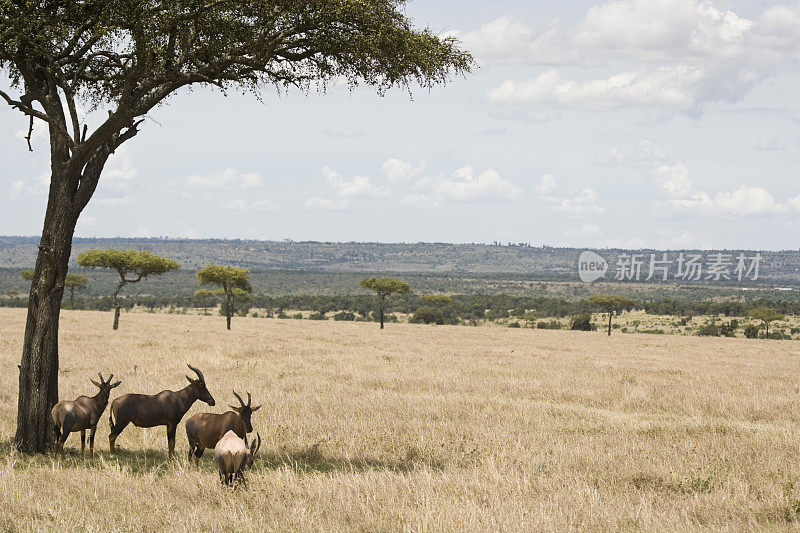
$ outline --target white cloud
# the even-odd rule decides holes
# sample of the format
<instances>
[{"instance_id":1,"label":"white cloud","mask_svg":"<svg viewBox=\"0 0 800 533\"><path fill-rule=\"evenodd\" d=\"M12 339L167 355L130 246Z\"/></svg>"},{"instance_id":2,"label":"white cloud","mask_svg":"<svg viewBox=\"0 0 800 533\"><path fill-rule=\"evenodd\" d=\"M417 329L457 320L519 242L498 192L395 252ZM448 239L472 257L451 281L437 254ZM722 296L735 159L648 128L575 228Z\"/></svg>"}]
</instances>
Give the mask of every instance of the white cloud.
<instances>
[{"instance_id":1,"label":"white cloud","mask_svg":"<svg viewBox=\"0 0 800 533\"><path fill-rule=\"evenodd\" d=\"M695 186L690 176L690 169L682 162L670 161L653 141L641 141L635 150L627 151L617 148L612 149L612 157L617 164L641 168L650 173L663 196L655 205L655 213L666 215L698 216L714 218L747 218L779 215L786 212L787 205L791 205L791 200L785 205L775 200L771 193L762 187L742 185L733 190L711 193Z\"/></svg>"},{"instance_id":2,"label":"white cloud","mask_svg":"<svg viewBox=\"0 0 800 533\"><path fill-rule=\"evenodd\" d=\"M604 74L587 79L573 79L560 70L551 70L526 81L506 80L487 94L489 103L588 109L610 109L630 106L693 113L701 112L707 104L717 102L735 103L740 101L758 84L789 69L797 69L800 50L800 6L778 6L767 9L752 21L709 0L610 0L589 8L580 22L570 28L562 28L557 22L537 31L516 19L504 17L488 23L472 33L454 32L475 53L489 63L523 63L536 66L599 67Z\"/></svg>"},{"instance_id":3,"label":"white cloud","mask_svg":"<svg viewBox=\"0 0 800 533\"><path fill-rule=\"evenodd\" d=\"M554 191L557 187L557 183L554 177L550 174L546 174L540 177L540 181L535 190L541 194L548 194Z\"/></svg>"},{"instance_id":4,"label":"white cloud","mask_svg":"<svg viewBox=\"0 0 800 533\"><path fill-rule=\"evenodd\" d=\"M244 189L249 189L256 188L262 185L263 179L261 175L255 172L249 172L241 173L231 168L227 168L212 175L192 175L186 178L185 182L187 186L195 189L212 191L219 190L229 190L233 188Z\"/></svg>"},{"instance_id":5,"label":"white cloud","mask_svg":"<svg viewBox=\"0 0 800 533\"><path fill-rule=\"evenodd\" d=\"M558 215L577 218L590 217L601 215L605 212L605 209L597 204L597 193L590 187L586 187L579 192L576 196L568 197L549 195L542 196L542 200L548 205L551 213Z\"/></svg>"},{"instance_id":6,"label":"white cloud","mask_svg":"<svg viewBox=\"0 0 800 533\"><path fill-rule=\"evenodd\" d=\"M273 204L267 200L254 201L250 201L239 198L234 198L232 199L226 200L220 203L219 207L224 210L237 212L241 213L249 211L269 211L274 209Z\"/></svg>"},{"instance_id":7,"label":"white cloud","mask_svg":"<svg viewBox=\"0 0 800 533\"><path fill-rule=\"evenodd\" d=\"M92 200L92 205L100 207L123 207L132 205L133 201L133 197L126 195L127 196L111 197L99 197Z\"/></svg>"},{"instance_id":8,"label":"white cloud","mask_svg":"<svg viewBox=\"0 0 800 533\"><path fill-rule=\"evenodd\" d=\"M22 180L16 180L11 183L10 199L15 200L24 197L47 197L49 191L50 181L50 172L45 172L35 177Z\"/></svg>"},{"instance_id":9,"label":"white cloud","mask_svg":"<svg viewBox=\"0 0 800 533\"><path fill-rule=\"evenodd\" d=\"M568 229L564 231L564 234L569 237L578 238L582 239L583 244L590 244L584 240L587 239L594 239L601 236L603 233L602 229L598 226L593 224L584 224L577 228Z\"/></svg>"},{"instance_id":10,"label":"white cloud","mask_svg":"<svg viewBox=\"0 0 800 533\"><path fill-rule=\"evenodd\" d=\"M332 137L340 137L344 138L357 137L363 136L367 133L365 131L357 128L352 128L339 125L334 127L323 131L325 134Z\"/></svg>"},{"instance_id":11,"label":"white cloud","mask_svg":"<svg viewBox=\"0 0 800 533\"><path fill-rule=\"evenodd\" d=\"M424 174L426 167L424 161L415 164L397 159L389 159L381 165L383 176L373 181L372 177L357 175L348 179L329 167L323 167L322 172L328 188L327 193L308 198L305 206L311 209L344 210L355 207L357 203L370 199L370 205L388 205L395 204L411 207L424 207L450 203L504 203L516 201L522 190L491 168L477 174L473 167L465 166L458 169L449 176L438 175L431 177Z\"/></svg>"},{"instance_id":12,"label":"white cloud","mask_svg":"<svg viewBox=\"0 0 800 533\"><path fill-rule=\"evenodd\" d=\"M712 248L710 241L710 237L704 233L698 233L687 230L678 231L670 230L662 230L658 232L657 248L663 250L700 250Z\"/></svg>"},{"instance_id":13,"label":"white cloud","mask_svg":"<svg viewBox=\"0 0 800 533\"><path fill-rule=\"evenodd\" d=\"M443 198L454 202L473 203L500 203L513 201L521 191L518 187L501 177L496 171L490 169L476 175L472 166L465 166L455 171L451 178L438 183L437 192Z\"/></svg>"},{"instance_id":14,"label":"white cloud","mask_svg":"<svg viewBox=\"0 0 800 533\"><path fill-rule=\"evenodd\" d=\"M771 138L766 138L758 141L754 146L754 150L764 152L786 151L787 147L785 143L779 139Z\"/></svg>"}]
</instances>

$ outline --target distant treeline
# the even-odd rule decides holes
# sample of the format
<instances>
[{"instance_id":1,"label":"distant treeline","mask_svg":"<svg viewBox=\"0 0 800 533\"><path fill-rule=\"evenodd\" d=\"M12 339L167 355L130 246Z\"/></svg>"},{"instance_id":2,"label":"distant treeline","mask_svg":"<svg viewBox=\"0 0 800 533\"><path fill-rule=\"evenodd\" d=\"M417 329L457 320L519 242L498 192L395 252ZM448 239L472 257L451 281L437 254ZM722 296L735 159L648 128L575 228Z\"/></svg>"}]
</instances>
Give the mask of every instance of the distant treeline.
<instances>
[{"instance_id":1,"label":"distant treeline","mask_svg":"<svg viewBox=\"0 0 800 533\"><path fill-rule=\"evenodd\" d=\"M566 317L596 311L586 299L572 301L560 298L518 296L498 294L457 294L450 296L450 302L440 307L446 323L456 323L461 321L502 319L512 317L542 318L547 317ZM368 294L332 295L295 295L275 296L256 294L245 300L236 303L236 314L244 315L254 308L266 310L268 316L290 310L325 313L346 311L368 318L376 308L376 298ZM637 307L650 314L680 316L721 315L732 317L745 317L754 307L765 306L773 308L784 314L800 315L800 302L777 299L755 299L747 301L684 300L665 298L657 300L637 302ZM204 299L192 296L160 296L136 295L121 298L122 308L142 307L152 310L164 308L212 308L220 304L217 299ZM414 313L422 304L418 294L391 296L386 312ZM111 310L110 297L90 297L75 295L75 309ZM27 307L27 298L19 296L14 298L0 298L0 307ZM69 301L65 298L63 305L68 309Z\"/></svg>"}]
</instances>

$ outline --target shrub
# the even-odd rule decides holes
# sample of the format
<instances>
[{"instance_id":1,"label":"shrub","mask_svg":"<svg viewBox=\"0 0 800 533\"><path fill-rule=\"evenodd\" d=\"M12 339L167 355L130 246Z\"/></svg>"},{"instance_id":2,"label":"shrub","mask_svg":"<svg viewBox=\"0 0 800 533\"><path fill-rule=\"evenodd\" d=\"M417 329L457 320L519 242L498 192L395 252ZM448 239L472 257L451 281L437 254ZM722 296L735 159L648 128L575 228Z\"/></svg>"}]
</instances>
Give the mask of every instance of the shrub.
<instances>
[{"instance_id":1,"label":"shrub","mask_svg":"<svg viewBox=\"0 0 800 533\"><path fill-rule=\"evenodd\" d=\"M288 319L289 317L287 314L282 311L281 311L277 313L276 318L281 319Z\"/></svg>"},{"instance_id":2,"label":"shrub","mask_svg":"<svg viewBox=\"0 0 800 533\"><path fill-rule=\"evenodd\" d=\"M720 329L718 323L711 321L707 322L697 330L697 336L720 336Z\"/></svg>"},{"instance_id":3,"label":"shrub","mask_svg":"<svg viewBox=\"0 0 800 533\"><path fill-rule=\"evenodd\" d=\"M429 306L420 306L414 313L410 321L414 323L436 324L440 325L444 323L444 318L441 309L436 308Z\"/></svg>"},{"instance_id":4,"label":"shrub","mask_svg":"<svg viewBox=\"0 0 800 533\"><path fill-rule=\"evenodd\" d=\"M745 337L751 339L758 338L760 327L753 324L748 324L744 329L744 333Z\"/></svg>"},{"instance_id":5,"label":"shrub","mask_svg":"<svg viewBox=\"0 0 800 533\"><path fill-rule=\"evenodd\" d=\"M333 319L336 321L355 321L356 317L354 313L350 312L343 311L338 313L334 314Z\"/></svg>"},{"instance_id":6,"label":"shrub","mask_svg":"<svg viewBox=\"0 0 800 533\"><path fill-rule=\"evenodd\" d=\"M720 325L719 331L722 336L729 337L734 337L737 329L739 325L738 320L735 319Z\"/></svg>"},{"instance_id":7,"label":"shrub","mask_svg":"<svg viewBox=\"0 0 800 533\"><path fill-rule=\"evenodd\" d=\"M541 329L558 330L562 329L561 323L555 320L549 322L541 321L537 323L537 329Z\"/></svg>"},{"instance_id":8,"label":"shrub","mask_svg":"<svg viewBox=\"0 0 800 533\"><path fill-rule=\"evenodd\" d=\"M325 314L325 313L320 312L316 312L309 315L308 319L311 320L326 320L327 318Z\"/></svg>"},{"instance_id":9,"label":"shrub","mask_svg":"<svg viewBox=\"0 0 800 533\"><path fill-rule=\"evenodd\" d=\"M518 321L517 323L516 321L511 323L510 323L508 327L511 328L521 328L521 326Z\"/></svg>"},{"instance_id":10,"label":"shrub","mask_svg":"<svg viewBox=\"0 0 800 533\"><path fill-rule=\"evenodd\" d=\"M594 331L596 327L591 321L591 314L580 314L572 317L570 324L570 329L578 331Z\"/></svg>"},{"instance_id":11,"label":"shrub","mask_svg":"<svg viewBox=\"0 0 800 533\"><path fill-rule=\"evenodd\" d=\"M293 319L299 319L297 320L303 319L303 317L302 313L298 313L292 316Z\"/></svg>"}]
</instances>

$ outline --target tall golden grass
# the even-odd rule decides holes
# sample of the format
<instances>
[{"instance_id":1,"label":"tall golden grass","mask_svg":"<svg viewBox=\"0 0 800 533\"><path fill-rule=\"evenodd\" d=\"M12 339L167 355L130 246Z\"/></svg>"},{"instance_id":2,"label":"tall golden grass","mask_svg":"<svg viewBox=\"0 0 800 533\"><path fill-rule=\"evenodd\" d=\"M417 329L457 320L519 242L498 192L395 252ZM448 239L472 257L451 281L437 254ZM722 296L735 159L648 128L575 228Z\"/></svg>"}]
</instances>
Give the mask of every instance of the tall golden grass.
<instances>
[{"instance_id":1,"label":"tall golden grass","mask_svg":"<svg viewBox=\"0 0 800 533\"><path fill-rule=\"evenodd\" d=\"M111 397L128 392L152 393L184 386L187 361L202 368L218 406L195 405L190 412L222 410L235 401L230 390L250 391L263 408L253 417L265 443L247 486L232 490L221 487L208 451L197 469L187 463L184 427L178 430L178 460L167 461L165 429L127 428L116 442L123 450L109 458L107 411L98 429L96 458L80 457L78 433L67 442L67 459L22 456L13 452L18 363L25 316L22 310L0 309L0 530L123 531L320 531L637 530L691 530L794 529L800 526L800 409L798 405L800 358L796 342L616 334L609 339L602 333L390 324L381 332L375 324L238 318L229 333L220 317L125 314L119 332L112 332L110 313L62 312L60 394L63 399L95 392L88 378L112 372L124 381Z\"/></svg>"}]
</instances>

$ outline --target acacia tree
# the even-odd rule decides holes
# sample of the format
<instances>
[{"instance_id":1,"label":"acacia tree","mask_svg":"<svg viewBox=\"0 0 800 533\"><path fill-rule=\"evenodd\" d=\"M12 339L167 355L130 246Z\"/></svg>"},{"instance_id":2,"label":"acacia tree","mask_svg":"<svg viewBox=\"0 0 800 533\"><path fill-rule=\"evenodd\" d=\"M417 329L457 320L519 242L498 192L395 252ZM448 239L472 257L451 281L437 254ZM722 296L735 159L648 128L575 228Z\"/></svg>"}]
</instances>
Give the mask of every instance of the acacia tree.
<instances>
[{"instance_id":1,"label":"acacia tree","mask_svg":"<svg viewBox=\"0 0 800 533\"><path fill-rule=\"evenodd\" d=\"M148 251L138 251L132 250L122 251L110 249L106 250L91 250L81 253L76 260L77 264L89 268L104 268L116 270L120 279L111 297L114 314L113 330L117 330L119 326L120 308L118 297L120 291L127 283L136 283L152 275L160 275L179 268L179 264L173 260L153 254Z\"/></svg>"},{"instance_id":2,"label":"acacia tree","mask_svg":"<svg viewBox=\"0 0 800 533\"><path fill-rule=\"evenodd\" d=\"M25 270L20 271L20 274L23 279L27 281L32 281L34 276L35 272L34 270L27 269Z\"/></svg>"},{"instance_id":3,"label":"acacia tree","mask_svg":"<svg viewBox=\"0 0 800 533\"><path fill-rule=\"evenodd\" d=\"M352 86L362 83L373 86L381 93L393 86L409 87L413 82L427 88L471 69L473 59L450 38L440 38L428 29L416 29L403 12L404 0L251 0L178 0L171 2L104 0L69 1L53 0L46 2L0 1L0 70L11 79L11 91L0 91L0 98L28 118L28 149L35 120L48 125L51 174L48 202L30 295L19 382L18 414L15 441L19 451L46 452L53 439L48 412L58 399L58 318L76 221L96 190L106 160L121 145L137 135L144 116L181 88L196 85L257 91L268 86L324 89L328 80L344 79ZM87 118L78 113L80 106L91 111Z\"/></svg>"},{"instance_id":4,"label":"acacia tree","mask_svg":"<svg viewBox=\"0 0 800 533\"><path fill-rule=\"evenodd\" d=\"M376 292L378 296L379 306L379 315L380 329L384 329L384 310L387 297L393 293L402 294L406 294L411 292L411 286L406 282L392 278L365 278L360 281L359 286Z\"/></svg>"},{"instance_id":5,"label":"acacia tree","mask_svg":"<svg viewBox=\"0 0 800 533\"><path fill-rule=\"evenodd\" d=\"M223 311L226 317L226 326L229 331L231 328L231 321L234 303L234 299L243 297L240 291L248 294L252 292L252 288L250 284L249 270L245 268L238 268L212 264L198 271L196 275L202 284L210 284L219 287L223 296Z\"/></svg>"},{"instance_id":6,"label":"acacia tree","mask_svg":"<svg viewBox=\"0 0 800 533\"><path fill-rule=\"evenodd\" d=\"M79 274L68 273L65 278L64 286L70 293L70 308L74 310L74 293L77 289L79 291L85 289L88 282L88 277Z\"/></svg>"},{"instance_id":7,"label":"acacia tree","mask_svg":"<svg viewBox=\"0 0 800 533\"><path fill-rule=\"evenodd\" d=\"M608 327L607 331L609 336L611 335L612 325L612 319L615 313L618 314L622 311L631 309L636 305L635 301L629 298L623 296L610 294L594 295L589 297L589 302L602 310L603 312L608 313Z\"/></svg>"},{"instance_id":8,"label":"acacia tree","mask_svg":"<svg viewBox=\"0 0 800 533\"><path fill-rule=\"evenodd\" d=\"M769 329L770 323L774 321L783 320L785 316L772 308L764 306L760 306L753 309L749 312L749 317L753 319L762 321L765 328L765 336L769 337Z\"/></svg>"},{"instance_id":9,"label":"acacia tree","mask_svg":"<svg viewBox=\"0 0 800 533\"><path fill-rule=\"evenodd\" d=\"M213 299L216 295L215 293L206 289L201 289L194 292L195 299L200 301L201 306L203 309L203 314L204 316L208 314L207 312L209 301Z\"/></svg>"}]
</instances>

